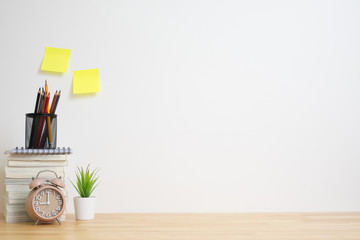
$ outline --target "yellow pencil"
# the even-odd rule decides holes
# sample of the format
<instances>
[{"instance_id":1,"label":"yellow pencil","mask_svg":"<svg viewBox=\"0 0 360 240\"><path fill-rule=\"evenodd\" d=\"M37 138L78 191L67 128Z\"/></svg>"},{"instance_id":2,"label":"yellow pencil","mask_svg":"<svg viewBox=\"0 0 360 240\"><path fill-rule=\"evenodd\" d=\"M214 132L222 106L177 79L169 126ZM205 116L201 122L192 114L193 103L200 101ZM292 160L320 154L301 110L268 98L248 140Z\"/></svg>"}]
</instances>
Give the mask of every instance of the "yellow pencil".
<instances>
[{"instance_id":1,"label":"yellow pencil","mask_svg":"<svg viewBox=\"0 0 360 240\"><path fill-rule=\"evenodd\" d=\"M51 124L50 116L47 117L48 133L49 143L49 147L51 147L52 139ZM50 114L49 107L50 104L48 104L47 109L46 113L47 112L49 114ZM49 97L49 101L50 99L50 93L48 93Z\"/></svg>"},{"instance_id":2,"label":"yellow pencil","mask_svg":"<svg viewBox=\"0 0 360 240\"><path fill-rule=\"evenodd\" d=\"M45 93L47 94L48 93L48 89L47 80L45 80Z\"/></svg>"}]
</instances>

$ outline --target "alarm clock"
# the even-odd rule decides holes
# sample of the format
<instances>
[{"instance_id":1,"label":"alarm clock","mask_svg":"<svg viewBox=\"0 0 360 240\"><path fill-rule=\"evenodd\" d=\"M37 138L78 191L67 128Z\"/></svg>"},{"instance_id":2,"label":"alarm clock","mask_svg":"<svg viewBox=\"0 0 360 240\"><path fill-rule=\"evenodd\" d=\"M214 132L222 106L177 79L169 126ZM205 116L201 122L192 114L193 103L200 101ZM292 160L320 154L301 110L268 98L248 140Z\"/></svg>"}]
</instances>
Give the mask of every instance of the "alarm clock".
<instances>
[{"instance_id":1,"label":"alarm clock","mask_svg":"<svg viewBox=\"0 0 360 240\"><path fill-rule=\"evenodd\" d=\"M31 219L35 220L35 226L38 222L45 223L49 223L57 220L60 225L61 223L60 218L64 212L66 207L66 200L65 196L62 191L59 187L64 188L65 186L64 182L61 179L61 175L59 178L54 171L48 170L38 171L36 178L33 177L31 182L28 188L32 189L28 195L26 201L26 208L27 212ZM44 182L40 179L38 179L39 175L44 172L51 172L55 174L56 178L52 179L51 181L47 180Z\"/></svg>"}]
</instances>

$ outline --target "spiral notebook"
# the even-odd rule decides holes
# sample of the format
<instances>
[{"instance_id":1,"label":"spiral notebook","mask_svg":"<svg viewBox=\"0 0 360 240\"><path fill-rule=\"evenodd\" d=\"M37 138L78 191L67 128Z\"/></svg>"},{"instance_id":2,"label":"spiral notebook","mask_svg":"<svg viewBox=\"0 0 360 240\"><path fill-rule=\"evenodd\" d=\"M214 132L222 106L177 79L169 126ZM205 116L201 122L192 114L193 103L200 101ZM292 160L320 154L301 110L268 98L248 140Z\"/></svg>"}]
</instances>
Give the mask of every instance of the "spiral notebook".
<instances>
[{"instance_id":1,"label":"spiral notebook","mask_svg":"<svg viewBox=\"0 0 360 240\"><path fill-rule=\"evenodd\" d=\"M19 148L17 147L11 150L5 151L5 154L72 154L73 150L69 147L65 148L66 147L60 148L60 147L53 149L27 149L23 147Z\"/></svg>"}]
</instances>

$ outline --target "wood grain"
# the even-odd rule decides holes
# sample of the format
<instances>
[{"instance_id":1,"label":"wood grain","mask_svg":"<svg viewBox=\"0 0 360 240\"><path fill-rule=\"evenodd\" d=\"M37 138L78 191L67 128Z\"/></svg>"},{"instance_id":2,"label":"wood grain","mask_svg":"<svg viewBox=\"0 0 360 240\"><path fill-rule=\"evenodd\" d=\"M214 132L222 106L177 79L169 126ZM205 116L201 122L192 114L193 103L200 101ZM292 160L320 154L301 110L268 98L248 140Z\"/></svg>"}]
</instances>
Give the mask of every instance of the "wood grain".
<instances>
[{"instance_id":1,"label":"wood grain","mask_svg":"<svg viewBox=\"0 0 360 240\"><path fill-rule=\"evenodd\" d=\"M135 213L117 214L96 214L95 219L90 221L76 221L73 214L67 214L67 219L61 226L56 223L34 226L32 222L8 224L0 217L0 240L30 240L91 239L104 240L109 239L144 240L148 239L155 240L170 240L203 239L210 240L215 239L228 240L232 239L267 240L313 240L317 239L336 240L344 239L355 240L360 240L360 212L353 213L212 213L180 214L176 213L154 214Z\"/></svg>"}]
</instances>

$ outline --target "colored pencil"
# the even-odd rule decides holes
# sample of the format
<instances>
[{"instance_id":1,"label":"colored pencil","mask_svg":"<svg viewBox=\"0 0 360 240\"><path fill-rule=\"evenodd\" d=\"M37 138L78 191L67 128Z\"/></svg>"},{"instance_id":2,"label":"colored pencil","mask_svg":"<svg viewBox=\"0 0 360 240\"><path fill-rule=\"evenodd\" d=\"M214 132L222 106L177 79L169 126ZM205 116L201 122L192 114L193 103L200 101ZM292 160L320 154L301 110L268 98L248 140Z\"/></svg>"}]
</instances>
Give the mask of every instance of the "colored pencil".
<instances>
[{"instance_id":1,"label":"colored pencil","mask_svg":"<svg viewBox=\"0 0 360 240\"><path fill-rule=\"evenodd\" d=\"M48 87L47 80L45 80L45 92L47 95L48 91Z\"/></svg>"},{"instance_id":2,"label":"colored pencil","mask_svg":"<svg viewBox=\"0 0 360 240\"><path fill-rule=\"evenodd\" d=\"M59 101L59 99L61 95L61 90L60 90L57 97L54 108L52 114L55 114L56 109Z\"/></svg>"},{"instance_id":3,"label":"colored pencil","mask_svg":"<svg viewBox=\"0 0 360 240\"><path fill-rule=\"evenodd\" d=\"M50 113L53 114L53 111L56 100L58 93L57 91L56 91L53 97L52 103L50 109Z\"/></svg>"},{"instance_id":4,"label":"colored pencil","mask_svg":"<svg viewBox=\"0 0 360 240\"><path fill-rule=\"evenodd\" d=\"M55 114L61 93L61 90L57 90L53 96L53 98L50 105L50 94L47 81L46 79L44 87L40 87L37 93L36 101L34 111L33 119L31 128L30 139L28 148L44 148L48 140L50 149L52 147L53 139L52 129L51 125L53 120L52 115ZM48 114L46 115L39 115L41 114Z\"/></svg>"},{"instance_id":5,"label":"colored pencil","mask_svg":"<svg viewBox=\"0 0 360 240\"><path fill-rule=\"evenodd\" d=\"M39 127L38 135L36 139L36 143L35 147L38 148L40 147L41 139L41 138L43 134L45 119L45 117L41 117L41 121L40 119L39 124L40 122ZM44 101L41 113L45 113L45 109L47 108L47 105L49 101L49 94L48 94L44 97Z\"/></svg>"},{"instance_id":6,"label":"colored pencil","mask_svg":"<svg viewBox=\"0 0 360 240\"><path fill-rule=\"evenodd\" d=\"M37 95L35 106L34 113L38 112L37 111L40 98L41 94L41 88L39 88Z\"/></svg>"},{"instance_id":7,"label":"colored pencil","mask_svg":"<svg viewBox=\"0 0 360 240\"><path fill-rule=\"evenodd\" d=\"M36 126L36 115L34 115L33 120L32 118L31 134L30 132L29 146L27 146L25 147L32 148L33 140L35 132ZM41 89L40 87L37 94L36 101L34 110L34 114L35 114L37 113L38 107L40 101L41 93Z\"/></svg>"}]
</instances>

